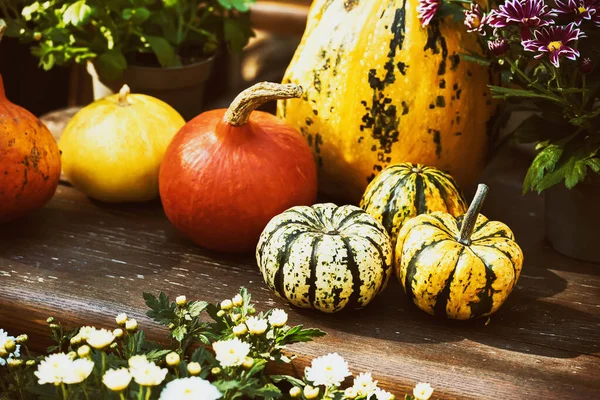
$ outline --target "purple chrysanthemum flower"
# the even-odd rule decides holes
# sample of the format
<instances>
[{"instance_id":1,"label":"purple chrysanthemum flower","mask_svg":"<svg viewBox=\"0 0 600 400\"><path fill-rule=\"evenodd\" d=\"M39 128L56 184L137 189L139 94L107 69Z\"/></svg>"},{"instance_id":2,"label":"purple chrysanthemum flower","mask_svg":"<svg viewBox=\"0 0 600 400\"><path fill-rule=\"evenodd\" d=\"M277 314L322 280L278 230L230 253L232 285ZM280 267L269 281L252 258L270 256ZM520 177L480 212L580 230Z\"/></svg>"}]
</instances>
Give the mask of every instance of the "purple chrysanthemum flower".
<instances>
[{"instance_id":1,"label":"purple chrysanthemum flower","mask_svg":"<svg viewBox=\"0 0 600 400\"><path fill-rule=\"evenodd\" d=\"M565 26L552 26L544 27L539 30L534 30L534 39L522 41L522 45L526 51L540 52L533 57L538 58L543 57L545 53L549 53L549 60L555 67L559 68L559 57L564 56L569 59L574 60L580 55L579 51L569 46L568 44L584 36L584 33L576 27L575 22Z\"/></svg>"},{"instance_id":2,"label":"purple chrysanthemum flower","mask_svg":"<svg viewBox=\"0 0 600 400\"><path fill-rule=\"evenodd\" d=\"M557 15L551 10L547 10L547 6L543 0L507 0L504 4L499 6L498 10L494 10L490 13L489 20L489 25L496 29L506 27L510 25L516 25L521 27L521 37L524 41L530 38L530 29L549 25L555 23L551 18Z\"/></svg>"},{"instance_id":3,"label":"purple chrysanthemum flower","mask_svg":"<svg viewBox=\"0 0 600 400\"><path fill-rule=\"evenodd\" d=\"M507 52L510 48L510 46L507 40L503 38L496 38L496 39L492 41L488 41L488 47L489 49L493 54L497 56L501 56Z\"/></svg>"},{"instance_id":4,"label":"purple chrysanthemum flower","mask_svg":"<svg viewBox=\"0 0 600 400\"><path fill-rule=\"evenodd\" d=\"M486 35L485 28L487 21L489 17L484 13L482 11L478 4L472 2L470 9L464 11L465 18L464 23L467 28L467 32L477 32L484 37Z\"/></svg>"},{"instance_id":5,"label":"purple chrysanthemum flower","mask_svg":"<svg viewBox=\"0 0 600 400\"><path fill-rule=\"evenodd\" d=\"M441 5L441 0L419 0L419 4L417 7L418 17L421 21L423 27L427 26L438 10Z\"/></svg>"},{"instance_id":6,"label":"purple chrysanthemum flower","mask_svg":"<svg viewBox=\"0 0 600 400\"><path fill-rule=\"evenodd\" d=\"M555 0L557 8L552 11L558 15L572 17L576 25L579 26L583 20L591 20L593 15L597 13L597 1L593 0Z\"/></svg>"},{"instance_id":7,"label":"purple chrysanthemum flower","mask_svg":"<svg viewBox=\"0 0 600 400\"><path fill-rule=\"evenodd\" d=\"M593 13L591 17L591 21L597 26L600 27L600 0L596 0L594 4L592 6L595 11L595 13Z\"/></svg>"}]
</instances>

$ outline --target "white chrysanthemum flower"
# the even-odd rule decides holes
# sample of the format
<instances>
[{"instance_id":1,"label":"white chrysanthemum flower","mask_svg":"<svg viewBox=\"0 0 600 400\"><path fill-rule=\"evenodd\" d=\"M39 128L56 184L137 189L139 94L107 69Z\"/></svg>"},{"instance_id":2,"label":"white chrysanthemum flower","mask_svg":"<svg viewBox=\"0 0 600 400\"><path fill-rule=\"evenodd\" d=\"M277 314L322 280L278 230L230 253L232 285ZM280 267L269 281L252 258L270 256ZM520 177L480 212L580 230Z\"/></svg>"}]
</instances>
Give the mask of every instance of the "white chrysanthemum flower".
<instances>
[{"instance_id":1,"label":"white chrysanthemum flower","mask_svg":"<svg viewBox=\"0 0 600 400\"><path fill-rule=\"evenodd\" d=\"M102 379L104 385L108 387L112 391L118 392L126 389L129 385L132 378L130 373L128 369L124 368L118 369L113 369L106 371Z\"/></svg>"},{"instance_id":2,"label":"white chrysanthemum flower","mask_svg":"<svg viewBox=\"0 0 600 400\"><path fill-rule=\"evenodd\" d=\"M283 326L287 323L288 317L287 313L283 310L279 309L274 309L269 317L269 323L274 327L281 327Z\"/></svg>"},{"instance_id":3,"label":"white chrysanthemum flower","mask_svg":"<svg viewBox=\"0 0 600 400\"><path fill-rule=\"evenodd\" d=\"M88 331L86 331L84 337L89 345L96 349L102 349L110 345L114 341L115 337L114 333L112 331L105 329L99 329L93 328Z\"/></svg>"},{"instance_id":4,"label":"white chrysanthemum flower","mask_svg":"<svg viewBox=\"0 0 600 400\"><path fill-rule=\"evenodd\" d=\"M75 384L83 382L91 373L94 367L94 362L85 358L72 361L62 381L67 384Z\"/></svg>"},{"instance_id":5,"label":"white chrysanthemum flower","mask_svg":"<svg viewBox=\"0 0 600 400\"><path fill-rule=\"evenodd\" d=\"M376 388L375 390L369 399L372 400L394 400L395 396L392 394L386 391L379 388Z\"/></svg>"},{"instance_id":6,"label":"white chrysanthemum flower","mask_svg":"<svg viewBox=\"0 0 600 400\"><path fill-rule=\"evenodd\" d=\"M430 398L433 393L434 389L431 387L429 383L418 383L413 390L413 396L414 396L416 400L427 400Z\"/></svg>"},{"instance_id":7,"label":"white chrysanthemum flower","mask_svg":"<svg viewBox=\"0 0 600 400\"><path fill-rule=\"evenodd\" d=\"M168 371L166 368L161 368L154 363L150 361L149 362L145 356L135 356L129 359L129 371L135 382L142 386L156 386L162 383L165 378Z\"/></svg>"},{"instance_id":8,"label":"white chrysanthemum flower","mask_svg":"<svg viewBox=\"0 0 600 400\"><path fill-rule=\"evenodd\" d=\"M120 326L124 326L126 322L128 319L127 315L125 313L121 313L117 315L115 319L116 323Z\"/></svg>"},{"instance_id":9,"label":"white chrysanthemum flower","mask_svg":"<svg viewBox=\"0 0 600 400\"><path fill-rule=\"evenodd\" d=\"M86 340L89 333L96 330L96 328L94 327L88 326L84 326L79 329L78 335L81 339Z\"/></svg>"},{"instance_id":10,"label":"white chrysanthemum flower","mask_svg":"<svg viewBox=\"0 0 600 400\"><path fill-rule=\"evenodd\" d=\"M238 294L233 297L232 302L234 306L239 307L243 305L243 299L241 295L239 294Z\"/></svg>"},{"instance_id":11,"label":"white chrysanthemum flower","mask_svg":"<svg viewBox=\"0 0 600 400\"><path fill-rule=\"evenodd\" d=\"M353 386L358 396L370 396L377 388L377 381L373 380L371 373L361 373L354 378Z\"/></svg>"},{"instance_id":12,"label":"white chrysanthemum flower","mask_svg":"<svg viewBox=\"0 0 600 400\"><path fill-rule=\"evenodd\" d=\"M268 326L267 320L261 318L255 317L249 317L246 321L246 326L247 326L250 333L254 335L259 335L263 333L267 330Z\"/></svg>"},{"instance_id":13,"label":"white chrysanthemum flower","mask_svg":"<svg viewBox=\"0 0 600 400\"><path fill-rule=\"evenodd\" d=\"M6 341L9 340L16 340L16 338L8 335L8 332L6 332L2 329L0 329L0 346L3 346ZM19 357L20 355L20 345L17 345L15 351L11 354L8 356L7 360L13 359L13 355L15 357ZM5 359L0 358L0 366L4 366L6 363Z\"/></svg>"},{"instance_id":14,"label":"white chrysanthemum flower","mask_svg":"<svg viewBox=\"0 0 600 400\"><path fill-rule=\"evenodd\" d=\"M63 383L65 377L69 371L73 362L67 354L63 353L56 353L58 354L53 354L47 357L38 364L38 367L34 374L38 379L38 384L41 385L49 383L54 384L59 384Z\"/></svg>"},{"instance_id":15,"label":"white chrysanthemum flower","mask_svg":"<svg viewBox=\"0 0 600 400\"><path fill-rule=\"evenodd\" d=\"M222 396L218 389L209 382L199 377L188 377L174 380L168 383L162 391L158 400L183 400L187 399L202 400L215 400L221 398Z\"/></svg>"},{"instance_id":16,"label":"white chrysanthemum flower","mask_svg":"<svg viewBox=\"0 0 600 400\"><path fill-rule=\"evenodd\" d=\"M213 343L213 349L216 354L216 358L222 366L227 367L239 366L243 363L245 358L250 353L250 345L237 338L233 338L225 341L218 341Z\"/></svg>"},{"instance_id":17,"label":"white chrysanthemum flower","mask_svg":"<svg viewBox=\"0 0 600 400\"><path fill-rule=\"evenodd\" d=\"M338 386L343 382L345 378L351 375L346 361L336 353L331 353L312 360L311 366L305 369L305 373L306 379L312 382L316 385L324 385L327 387Z\"/></svg>"}]
</instances>

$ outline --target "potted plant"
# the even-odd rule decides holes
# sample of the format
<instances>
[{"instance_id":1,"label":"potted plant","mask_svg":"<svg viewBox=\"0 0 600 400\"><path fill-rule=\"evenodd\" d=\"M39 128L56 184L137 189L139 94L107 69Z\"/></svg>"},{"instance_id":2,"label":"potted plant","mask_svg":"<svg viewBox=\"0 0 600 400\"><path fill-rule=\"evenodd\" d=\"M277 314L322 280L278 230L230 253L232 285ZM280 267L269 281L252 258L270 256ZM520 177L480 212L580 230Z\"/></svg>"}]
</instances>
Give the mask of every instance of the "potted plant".
<instances>
[{"instance_id":1,"label":"potted plant","mask_svg":"<svg viewBox=\"0 0 600 400\"><path fill-rule=\"evenodd\" d=\"M583 260L600 262L600 253L595 246L596 229L600 224L600 214L597 210L600 199L600 68L595 67L600 63L600 0L508 0L496 8L483 9L478 3L460 0L460 5L454 0L437 1L439 10L438 17L451 13L463 20L470 33L480 35L483 47L488 50L489 58L482 58L471 54L462 55L465 59L497 68L501 71L501 86L490 86L492 97L505 100L505 110L530 110L530 115L511 134L519 143L536 143L536 154L524 179L523 191L545 192L546 208L546 234L553 247L563 254ZM428 4L436 1L421 0Z\"/></svg>"},{"instance_id":2,"label":"potted plant","mask_svg":"<svg viewBox=\"0 0 600 400\"><path fill-rule=\"evenodd\" d=\"M252 34L248 11L254 0L70 0L26 1L0 0L3 13L8 19L8 36L18 36L22 42L33 43L32 51L40 60L43 69L48 70L54 66L74 63L85 64L94 81L94 98L100 98L116 91L126 82L135 92L145 93L160 98L173 106L187 119L199 114L204 85L211 71L215 54L225 45L235 52L240 52Z\"/></svg>"}]
</instances>

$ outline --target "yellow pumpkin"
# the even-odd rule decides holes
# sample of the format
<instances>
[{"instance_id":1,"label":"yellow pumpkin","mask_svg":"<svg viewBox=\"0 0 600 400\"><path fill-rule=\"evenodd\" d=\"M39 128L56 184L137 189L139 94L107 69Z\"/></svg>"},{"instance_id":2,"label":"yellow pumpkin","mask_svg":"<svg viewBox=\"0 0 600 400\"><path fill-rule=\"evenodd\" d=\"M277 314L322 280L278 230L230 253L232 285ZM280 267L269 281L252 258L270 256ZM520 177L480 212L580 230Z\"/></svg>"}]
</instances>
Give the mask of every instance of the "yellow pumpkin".
<instances>
[{"instance_id":1,"label":"yellow pumpkin","mask_svg":"<svg viewBox=\"0 0 600 400\"><path fill-rule=\"evenodd\" d=\"M479 213L488 188L480 184L478 190L466 214L457 218L447 213L441 212L420 215L406 222L399 233L395 250L394 266L396 275L403 286L408 297L422 310L432 315L462 320L482 316L487 316L497 311L515 287L521 271L523 262L523 254L509 227L499 221L491 221Z\"/></svg>"},{"instance_id":2,"label":"yellow pumpkin","mask_svg":"<svg viewBox=\"0 0 600 400\"><path fill-rule=\"evenodd\" d=\"M130 93L126 84L119 93L99 100L80 110L67 125L59 141L62 157L63 172L72 185L90 197L106 202L139 202L151 200L158 197L158 178L159 168L167 148L173 137L186 122L170 105L150 96Z\"/></svg>"},{"instance_id":3,"label":"yellow pumpkin","mask_svg":"<svg viewBox=\"0 0 600 400\"><path fill-rule=\"evenodd\" d=\"M471 184L483 166L487 145L486 124L494 107L488 94L489 72L485 67L461 60L459 54L480 51L476 35L466 34L465 27L447 18L440 22L435 20L426 28L422 28L416 10L418 0L315 0L310 10L306 30L292 61L285 74L283 82L300 84L306 91L301 101L279 101L277 114L302 132L312 149L319 167L321 191L354 201L358 200L369 182L388 165L405 162L422 163L448 172L462 185Z\"/></svg>"}]
</instances>

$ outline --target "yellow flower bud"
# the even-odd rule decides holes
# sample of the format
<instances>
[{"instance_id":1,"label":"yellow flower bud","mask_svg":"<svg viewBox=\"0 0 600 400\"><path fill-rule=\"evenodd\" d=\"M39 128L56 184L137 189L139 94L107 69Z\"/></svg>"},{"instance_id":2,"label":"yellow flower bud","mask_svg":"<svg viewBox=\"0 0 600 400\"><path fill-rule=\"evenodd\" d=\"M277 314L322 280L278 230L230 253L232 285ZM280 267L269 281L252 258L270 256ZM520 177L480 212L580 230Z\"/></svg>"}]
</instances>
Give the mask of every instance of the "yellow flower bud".
<instances>
[{"instance_id":1,"label":"yellow flower bud","mask_svg":"<svg viewBox=\"0 0 600 400\"><path fill-rule=\"evenodd\" d=\"M250 315L254 315L256 312L255 308L251 307L249 309L248 307L247 313Z\"/></svg>"},{"instance_id":2,"label":"yellow flower bud","mask_svg":"<svg viewBox=\"0 0 600 400\"><path fill-rule=\"evenodd\" d=\"M26 366L34 366L36 363L36 361L34 360L27 360L26 362Z\"/></svg>"},{"instance_id":3,"label":"yellow flower bud","mask_svg":"<svg viewBox=\"0 0 600 400\"><path fill-rule=\"evenodd\" d=\"M16 344L14 340L12 339L7 339L4 344L4 346L5 350L9 353L13 353L16 349Z\"/></svg>"},{"instance_id":4,"label":"yellow flower bud","mask_svg":"<svg viewBox=\"0 0 600 400\"><path fill-rule=\"evenodd\" d=\"M77 358L77 353L74 351L72 351L67 354L67 355L71 360L75 360L73 359Z\"/></svg>"},{"instance_id":5,"label":"yellow flower bud","mask_svg":"<svg viewBox=\"0 0 600 400\"><path fill-rule=\"evenodd\" d=\"M111 348L109 349L116 349L118 347L118 343L114 342L112 343L111 343L109 347Z\"/></svg>"},{"instance_id":6,"label":"yellow flower bud","mask_svg":"<svg viewBox=\"0 0 600 400\"><path fill-rule=\"evenodd\" d=\"M302 390L298 387L292 387L289 391L290 396L293 398L297 398L301 396Z\"/></svg>"},{"instance_id":7,"label":"yellow flower bud","mask_svg":"<svg viewBox=\"0 0 600 400\"><path fill-rule=\"evenodd\" d=\"M245 358L242 364L243 368L248 369L250 369L254 364L254 359L250 357L245 357Z\"/></svg>"},{"instance_id":8,"label":"yellow flower bud","mask_svg":"<svg viewBox=\"0 0 600 400\"><path fill-rule=\"evenodd\" d=\"M309 385L308 385L304 387L304 396L309 400L315 399L318 397L319 393L319 389L317 386L316 388Z\"/></svg>"},{"instance_id":9,"label":"yellow flower bud","mask_svg":"<svg viewBox=\"0 0 600 400\"><path fill-rule=\"evenodd\" d=\"M123 337L124 333L124 331L120 328L118 328L113 330L113 334L116 338L120 338Z\"/></svg>"},{"instance_id":10,"label":"yellow flower bud","mask_svg":"<svg viewBox=\"0 0 600 400\"><path fill-rule=\"evenodd\" d=\"M83 345L77 349L77 353L80 358L84 358L90 355L91 350L90 346L86 345Z\"/></svg>"},{"instance_id":11,"label":"yellow flower bud","mask_svg":"<svg viewBox=\"0 0 600 400\"><path fill-rule=\"evenodd\" d=\"M240 324L232 328L234 335L239 336L245 335L248 331L247 326L244 324Z\"/></svg>"},{"instance_id":12,"label":"yellow flower bud","mask_svg":"<svg viewBox=\"0 0 600 400\"><path fill-rule=\"evenodd\" d=\"M239 307L243 305L243 299L241 295L239 294L237 294L232 300L233 305L237 307Z\"/></svg>"},{"instance_id":13,"label":"yellow flower bud","mask_svg":"<svg viewBox=\"0 0 600 400\"><path fill-rule=\"evenodd\" d=\"M51 330L56 330L60 328L61 327L57 324L51 323L49 326Z\"/></svg>"},{"instance_id":14,"label":"yellow flower bud","mask_svg":"<svg viewBox=\"0 0 600 400\"><path fill-rule=\"evenodd\" d=\"M76 345L82 342L83 339L80 334L78 334L74 336L70 339L70 344L72 345Z\"/></svg>"},{"instance_id":15,"label":"yellow flower bud","mask_svg":"<svg viewBox=\"0 0 600 400\"><path fill-rule=\"evenodd\" d=\"M43 35L39 32L35 32L33 35L34 40L38 41L41 40L42 36Z\"/></svg>"},{"instance_id":16,"label":"yellow flower bud","mask_svg":"<svg viewBox=\"0 0 600 400\"><path fill-rule=\"evenodd\" d=\"M52 317L48 317L46 321L49 325L50 324L54 322L54 318Z\"/></svg>"},{"instance_id":17,"label":"yellow flower bud","mask_svg":"<svg viewBox=\"0 0 600 400\"><path fill-rule=\"evenodd\" d=\"M233 304L231 300L227 299L221 302L221 309L226 311L231 309L233 306Z\"/></svg>"},{"instance_id":18,"label":"yellow flower bud","mask_svg":"<svg viewBox=\"0 0 600 400\"><path fill-rule=\"evenodd\" d=\"M237 322L241 317L241 315L236 313L233 313L231 316L232 321Z\"/></svg>"},{"instance_id":19,"label":"yellow flower bud","mask_svg":"<svg viewBox=\"0 0 600 400\"><path fill-rule=\"evenodd\" d=\"M197 362L190 362L187 366L187 370L190 375L194 376L200 374L201 370L201 365Z\"/></svg>"},{"instance_id":20,"label":"yellow flower bud","mask_svg":"<svg viewBox=\"0 0 600 400\"><path fill-rule=\"evenodd\" d=\"M126 322L125 327L127 331L133 332L137 330L138 326L138 324L136 320L134 319L128 319Z\"/></svg>"},{"instance_id":21,"label":"yellow flower bud","mask_svg":"<svg viewBox=\"0 0 600 400\"><path fill-rule=\"evenodd\" d=\"M187 302L186 296L182 295L177 297L176 298L176 304L180 306L184 306Z\"/></svg>"},{"instance_id":22,"label":"yellow flower bud","mask_svg":"<svg viewBox=\"0 0 600 400\"><path fill-rule=\"evenodd\" d=\"M218 316L216 317L222 317L225 313L223 310L219 310L216 315Z\"/></svg>"},{"instance_id":23,"label":"yellow flower bud","mask_svg":"<svg viewBox=\"0 0 600 400\"><path fill-rule=\"evenodd\" d=\"M9 354L3 346L0 346L0 358L4 359L8 358Z\"/></svg>"},{"instance_id":24,"label":"yellow flower bud","mask_svg":"<svg viewBox=\"0 0 600 400\"><path fill-rule=\"evenodd\" d=\"M25 362L21 359L13 358L15 359L9 359L7 363L9 368L16 368L21 367L24 363Z\"/></svg>"},{"instance_id":25,"label":"yellow flower bud","mask_svg":"<svg viewBox=\"0 0 600 400\"><path fill-rule=\"evenodd\" d=\"M18 336L15 341L16 341L17 344L23 344L27 342L28 340L28 336L26 334L22 334Z\"/></svg>"},{"instance_id":26,"label":"yellow flower bud","mask_svg":"<svg viewBox=\"0 0 600 400\"><path fill-rule=\"evenodd\" d=\"M116 316L116 323L120 326L125 326L126 323L128 319L127 315L125 313L121 313Z\"/></svg>"},{"instance_id":27,"label":"yellow flower bud","mask_svg":"<svg viewBox=\"0 0 600 400\"><path fill-rule=\"evenodd\" d=\"M179 365L180 361L180 356L176 352L172 352L168 354L167 353L166 360L167 365L171 366L172 367Z\"/></svg>"},{"instance_id":28,"label":"yellow flower bud","mask_svg":"<svg viewBox=\"0 0 600 400\"><path fill-rule=\"evenodd\" d=\"M217 367L215 367L211 369L211 374L216 375L220 374L221 372L221 368Z\"/></svg>"}]
</instances>

